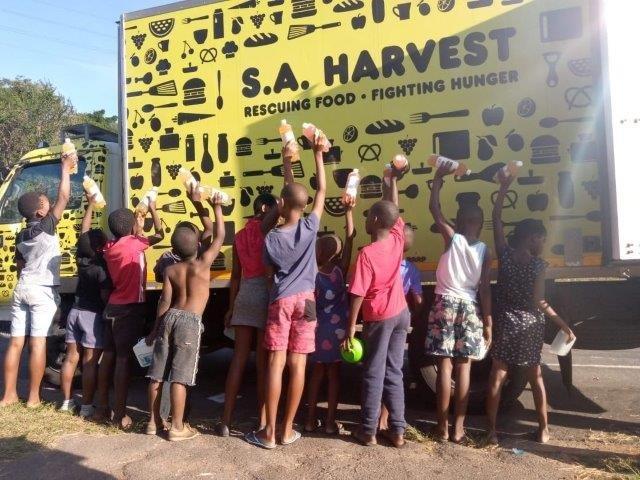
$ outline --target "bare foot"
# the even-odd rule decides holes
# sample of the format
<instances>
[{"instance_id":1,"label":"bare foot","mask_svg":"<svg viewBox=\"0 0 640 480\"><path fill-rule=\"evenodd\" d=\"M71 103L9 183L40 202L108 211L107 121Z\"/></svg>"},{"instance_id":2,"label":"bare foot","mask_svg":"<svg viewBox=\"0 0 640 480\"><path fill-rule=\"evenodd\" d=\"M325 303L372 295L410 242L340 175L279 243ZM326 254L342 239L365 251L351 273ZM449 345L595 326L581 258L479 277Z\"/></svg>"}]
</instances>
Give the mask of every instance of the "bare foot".
<instances>
[{"instance_id":1,"label":"bare foot","mask_svg":"<svg viewBox=\"0 0 640 480\"><path fill-rule=\"evenodd\" d=\"M19 397L17 396L13 396L9 397L4 397L0 402L0 408L6 407L12 405L13 405L19 402Z\"/></svg>"},{"instance_id":2,"label":"bare foot","mask_svg":"<svg viewBox=\"0 0 640 480\"><path fill-rule=\"evenodd\" d=\"M316 419L309 419L305 424L304 431L308 433L314 432L320 428L321 424L320 420Z\"/></svg>"},{"instance_id":3,"label":"bare foot","mask_svg":"<svg viewBox=\"0 0 640 480\"><path fill-rule=\"evenodd\" d=\"M445 442L449 440L449 437L448 428L442 429L436 425L431 428L429 435L431 437L436 441L439 442Z\"/></svg>"},{"instance_id":4,"label":"bare foot","mask_svg":"<svg viewBox=\"0 0 640 480\"><path fill-rule=\"evenodd\" d=\"M334 420L334 421L329 422L328 420L327 422L324 430L326 435L334 435L339 434L342 428L342 424Z\"/></svg>"},{"instance_id":5,"label":"bare foot","mask_svg":"<svg viewBox=\"0 0 640 480\"><path fill-rule=\"evenodd\" d=\"M543 429L539 429L537 433L537 441L540 443L545 444L549 441L550 437L549 431L547 427Z\"/></svg>"},{"instance_id":6,"label":"bare foot","mask_svg":"<svg viewBox=\"0 0 640 480\"><path fill-rule=\"evenodd\" d=\"M499 442L497 434L494 430L487 432L487 436L486 438L487 444L492 445L499 445Z\"/></svg>"},{"instance_id":7,"label":"bare foot","mask_svg":"<svg viewBox=\"0 0 640 480\"><path fill-rule=\"evenodd\" d=\"M125 415L119 419L114 418L114 424L119 428L126 431L126 430L130 430L133 425L133 421L132 420L128 415Z\"/></svg>"},{"instance_id":8,"label":"bare foot","mask_svg":"<svg viewBox=\"0 0 640 480\"><path fill-rule=\"evenodd\" d=\"M40 407L42 404L40 400L36 400L38 401L29 401L26 403L26 407L32 409L34 409Z\"/></svg>"},{"instance_id":9,"label":"bare foot","mask_svg":"<svg viewBox=\"0 0 640 480\"><path fill-rule=\"evenodd\" d=\"M105 423L111 420L111 413L109 408L108 407L100 406L102 407L97 407L92 418L93 421L101 423Z\"/></svg>"}]
</instances>

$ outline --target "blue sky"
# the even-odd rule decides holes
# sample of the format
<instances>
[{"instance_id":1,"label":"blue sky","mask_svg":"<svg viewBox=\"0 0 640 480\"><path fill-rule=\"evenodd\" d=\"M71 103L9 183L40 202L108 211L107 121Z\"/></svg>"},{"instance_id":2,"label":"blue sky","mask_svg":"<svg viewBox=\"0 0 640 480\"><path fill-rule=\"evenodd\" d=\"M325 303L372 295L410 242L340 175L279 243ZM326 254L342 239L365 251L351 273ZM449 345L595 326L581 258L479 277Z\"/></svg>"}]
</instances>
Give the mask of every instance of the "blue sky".
<instances>
[{"instance_id":1,"label":"blue sky","mask_svg":"<svg viewBox=\"0 0 640 480\"><path fill-rule=\"evenodd\" d=\"M117 114L117 21L121 13L171 3L169 0L0 0L0 47L2 62L0 77L12 78L20 76L36 80L47 80L57 87L58 91L70 100L78 111L90 111L104 109L110 114Z\"/></svg>"}]
</instances>

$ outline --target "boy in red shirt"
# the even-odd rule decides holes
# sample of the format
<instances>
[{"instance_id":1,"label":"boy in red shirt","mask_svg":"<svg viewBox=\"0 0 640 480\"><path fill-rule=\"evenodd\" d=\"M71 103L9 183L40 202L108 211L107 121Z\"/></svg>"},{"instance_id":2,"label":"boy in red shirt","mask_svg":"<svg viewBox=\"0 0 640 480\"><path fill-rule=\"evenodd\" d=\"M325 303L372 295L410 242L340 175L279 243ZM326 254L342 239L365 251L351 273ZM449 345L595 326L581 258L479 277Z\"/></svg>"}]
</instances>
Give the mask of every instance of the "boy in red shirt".
<instances>
[{"instance_id":1,"label":"boy in red shirt","mask_svg":"<svg viewBox=\"0 0 640 480\"><path fill-rule=\"evenodd\" d=\"M104 350L99 370L98 381L99 406L96 415L99 420L109 416L109 389L113 372L114 388L113 422L121 428L126 429L133 423L126 413L126 403L129 383L130 361L133 347L144 334L145 310L146 264L144 250L164 239L164 232L155 205L155 200L148 204L154 224L154 235L147 238L142 235L144 218L125 208L119 209L110 214L108 220L109 227L115 238L105 246L104 257L113 286L103 317L104 321Z\"/></svg>"},{"instance_id":2,"label":"boy in red shirt","mask_svg":"<svg viewBox=\"0 0 640 480\"><path fill-rule=\"evenodd\" d=\"M362 416L360 428L353 436L365 446L375 445L382 398L389 411L389 430L384 433L395 447L404 445L405 420L404 415L404 391L402 370L407 333L410 323L410 316L405 297L400 272L404 251L404 221L399 217L397 181L402 172L391 170L388 184L384 181L385 199L374 204L369 211L366 222L366 232L370 234L372 243L362 248L357 258L354 275L349 289L351 300L347 341L354 338L356 321L361 308L364 322L364 336L367 348L364 364L362 399Z\"/></svg>"}]
</instances>

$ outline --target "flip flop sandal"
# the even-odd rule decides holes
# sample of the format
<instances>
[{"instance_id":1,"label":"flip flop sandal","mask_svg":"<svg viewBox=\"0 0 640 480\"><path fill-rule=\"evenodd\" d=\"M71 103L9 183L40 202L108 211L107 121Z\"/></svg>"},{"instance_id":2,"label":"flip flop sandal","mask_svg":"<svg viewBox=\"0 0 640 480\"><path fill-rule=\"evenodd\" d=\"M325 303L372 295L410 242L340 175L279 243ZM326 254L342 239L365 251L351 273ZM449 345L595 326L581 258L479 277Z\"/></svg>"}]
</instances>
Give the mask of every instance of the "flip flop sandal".
<instances>
[{"instance_id":1,"label":"flip flop sandal","mask_svg":"<svg viewBox=\"0 0 640 480\"><path fill-rule=\"evenodd\" d=\"M304 431L307 433L312 433L318 430L321 426L321 421L318 419L317 418L314 425L312 428L308 428L305 424Z\"/></svg>"},{"instance_id":2,"label":"flip flop sandal","mask_svg":"<svg viewBox=\"0 0 640 480\"><path fill-rule=\"evenodd\" d=\"M284 446L290 445L294 443L299 440L302 436L303 435L299 432L295 430L293 430L293 435L290 439L286 440L283 439L281 443Z\"/></svg>"},{"instance_id":3,"label":"flip flop sandal","mask_svg":"<svg viewBox=\"0 0 640 480\"><path fill-rule=\"evenodd\" d=\"M270 450L277 448L275 443L271 444L266 442L259 437L257 435L255 431L253 431L244 436L246 441L252 445L265 449Z\"/></svg>"}]
</instances>

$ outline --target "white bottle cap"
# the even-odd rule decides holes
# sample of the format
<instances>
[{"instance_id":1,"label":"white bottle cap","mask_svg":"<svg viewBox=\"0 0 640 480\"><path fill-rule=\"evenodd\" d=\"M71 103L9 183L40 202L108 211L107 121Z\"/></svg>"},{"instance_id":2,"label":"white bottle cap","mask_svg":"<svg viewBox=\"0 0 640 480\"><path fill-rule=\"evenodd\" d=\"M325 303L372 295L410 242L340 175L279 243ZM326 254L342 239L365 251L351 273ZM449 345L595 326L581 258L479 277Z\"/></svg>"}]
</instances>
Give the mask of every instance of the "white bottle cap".
<instances>
[{"instance_id":1,"label":"white bottle cap","mask_svg":"<svg viewBox=\"0 0 640 480\"><path fill-rule=\"evenodd\" d=\"M519 168L523 166L524 165L522 161L515 161L514 164Z\"/></svg>"},{"instance_id":2,"label":"white bottle cap","mask_svg":"<svg viewBox=\"0 0 640 480\"><path fill-rule=\"evenodd\" d=\"M354 168L352 171L352 173L359 173L359 169L358 168Z\"/></svg>"}]
</instances>

